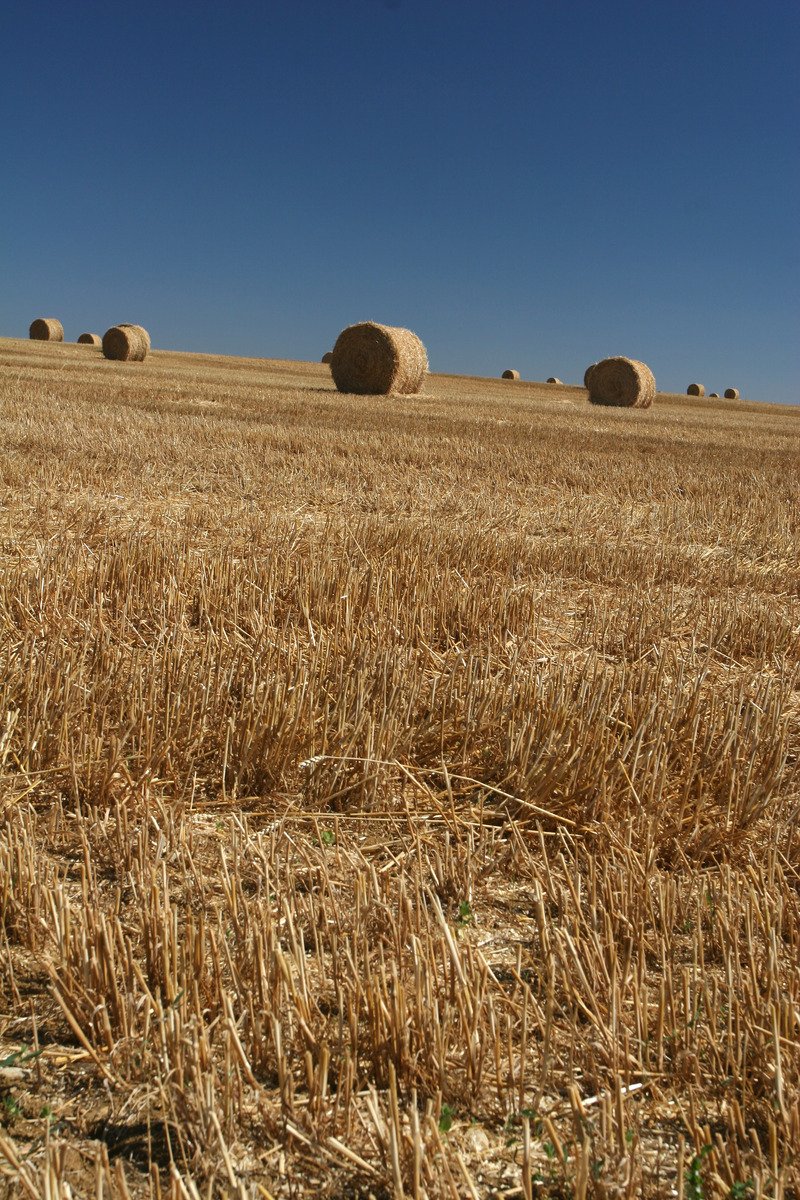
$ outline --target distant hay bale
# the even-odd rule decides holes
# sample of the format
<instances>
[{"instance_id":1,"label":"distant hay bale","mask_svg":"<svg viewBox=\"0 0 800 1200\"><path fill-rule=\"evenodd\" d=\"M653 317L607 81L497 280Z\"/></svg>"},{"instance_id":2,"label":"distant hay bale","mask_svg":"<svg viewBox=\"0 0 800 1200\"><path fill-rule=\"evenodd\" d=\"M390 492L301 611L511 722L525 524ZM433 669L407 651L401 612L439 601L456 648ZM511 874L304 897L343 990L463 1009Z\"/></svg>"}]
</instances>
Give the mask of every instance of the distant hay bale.
<instances>
[{"instance_id":1,"label":"distant hay bale","mask_svg":"<svg viewBox=\"0 0 800 1200\"><path fill-rule=\"evenodd\" d=\"M427 353L421 340L412 332L403 328L386 326L371 322L364 322L349 326L340 333L333 348L330 365L333 381L339 391L352 394L371 395L396 393L411 394L420 392L428 367Z\"/></svg>"},{"instance_id":2,"label":"distant hay bale","mask_svg":"<svg viewBox=\"0 0 800 1200\"><path fill-rule=\"evenodd\" d=\"M590 368L588 387L591 401L596 404L611 406L643 408L649 408L653 402L656 392L655 379L651 370L644 363L621 356L606 358Z\"/></svg>"},{"instance_id":3,"label":"distant hay bale","mask_svg":"<svg viewBox=\"0 0 800 1200\"><path fill-rule=\"evenodd\" d=\"M77 342L79 344L85 344L100 347L102 344L102 339L98 334L92 333L83 333L78 337Z\"/></svg>"},{"instance_id":4,"label":"distant hay bale","mask_svg":"<svg viewBox=\"0 0 800 1200\"><path fill-rule=\"evenodd\" d=\"M740 398L740 394L739 389L733 388L727 388L724 393L724 398L736 400Z\"/></svg>"},{"instance_id":5,"label":"distant hay bale","mask_svg":"<svg viewBox=\"0 0 800 1200\"><path fill-rule=\"evenodd\" d=\"M697 383L691 383L687 389L687 395L699 397L704 397L706 393L704 385Z\"/></svg>"},{"instance_id":6,"label":"distant hay bale","mask_svg":"<svg viewBox=\"0 0 800 1200\"><path fill-rule=\"evenodd\" d=\"M501 378L509 380L520 380L520 372L516 370L512 369L508 369L503 371Z\"/></svg>"},{"instance_id":7,"label":"distant hay bale","mask_svg":"<svg viewBox=\"0 0 800 1200\"><path fill-rule=\"evenodd\" d=\"M589 389L590 384L589 382L591 373L594 369L594 367L598 364L594 363L588 366L585 371L584 376L584 388Z\"/></svg>"},{"instance_id":8,"label":"distant hay bale","mask_svg":"<svg viewBox=\"0 0 800 1200\"><path fill-rule=\"evenodd\" d=\"M330 364L333 357L332 352L326 352L322 357L321 362L324 364Z\"/></svg>"},{"instance_id":9,"label":"distant hay bale","mask_svg":"<svg viewBox=\"0 0 800 1200\"><path fill-rule=\"evenodd\" d=\"M117 361L144 361L150 347L150 340L146 330L136 325L125 324L112 327L104 334L102 341L103 354L106 358Z\"/></svg>"},{"instance_id":10,"label":"distant hay bale","mask_svg":"<svg viewBox=\"0 0 800 1200\"><path fill-rule=\"evenodd\" d=\"M57 318L38 318L33 321L29 328L29 339L38 340L63 342L64 338L64 332L62 323Z\"/></svg>"},{"instance_id":11,"label":"distant hay bale","mask_svg":"<svg viewBox=\"0 0 800 1200\"><path fill-rule=\"evenodd\" d=\"M709 398L719 398L719 394L714 392L713 392L709 394Z\"/></svg>"},{"instance_id":12,"label":"distant hay bale","mask_svg":"<svg viewBox=\"0 0 800 1200\"><path fill-rule=\"evenodd\" d=\"M556 377L549 377L546 382L549 384L559 385L563 386L563 381L562 381Z\"/></svg>"}]
</instances>

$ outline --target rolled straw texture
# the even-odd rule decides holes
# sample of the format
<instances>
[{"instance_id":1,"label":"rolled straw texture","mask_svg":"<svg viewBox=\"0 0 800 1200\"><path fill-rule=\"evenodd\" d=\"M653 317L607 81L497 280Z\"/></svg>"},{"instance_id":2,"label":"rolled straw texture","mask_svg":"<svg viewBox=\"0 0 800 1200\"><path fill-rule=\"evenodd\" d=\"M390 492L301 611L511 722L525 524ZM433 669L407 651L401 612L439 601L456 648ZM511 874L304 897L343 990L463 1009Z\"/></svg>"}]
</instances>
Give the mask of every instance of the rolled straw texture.
<instances>
[{"instance_id":1,"label":"rolled straw texture","mask_svg":"<svg viewBox=\"0 0 800 1200\"><path fill-rule=\"evenodd\" d=\"M57 318L38 318L33 321L29 328L29 339L64 342L64 332L62 324Z\"/></svg>"},{"instance_id":2,"label":"rolled straw texture","mask_svg":"<svg viewBox=\"0 0 800 1200\"><path fill-rule=\"evenodd\" d=\"M120 323L120 328L138 329L143 336L146 346L147 351L149 352L151 348L151 339L148 331L143 326L127 323Z\"/></svg>"},{"instance_id":3,"label":"rolled straw texture","mask_svg":"<svg viewBox=\"0 0 800 1200\"><path fill-rule=\"evenodd\" d=\"M100 347L102 344L102 339L98 334L92 333L82 333L77 340L78 344L85 344Z\"/></svg>"},{"instance_id":4,"label":"rolled straw texture","mask_svg":"<svg viewBox=\"0 0 800 1200\"><path fill-rule=\"evenodd\" d=\"M562 381L556 377L549 377L546 382L549 384L563 385Z\"/></svg>"},{"instance_id":5,"label":"rolled straw texture","mask_svg":"<svg viewBox=\"0 0 800 1200\"><path fill-rule=\"evenodd\" d=\"M143 328L135 325L120 325L109 328L103 336L102 343L103 352L105 357L116 361L143 361L148 353L149 345L149 337Z\"/></svg>"},{"instance_id":6,"label":"rolled straw texture","mask_svg":"<svg viewBox=\"0 0 800 1200\"><path fill-rule=\"evenodd\" d=\"M656 389L655 379L649 367L639 361L620 356L603 359L591 368L588 386L590 394L590 400L594 403L609 406L647 408L651 406L655 397Z\"/></svg>"},{"instance_id":7,"label":"rolled straw texture","mask_svg":"<svg viewBox=\"0 0 800 1200\"><path fill-rule=\"evenodd\" d=\"M724 393L724 398L729 399L740 399L740 393L738 389L734 388L727 388Z\"/></svg>"},{"instance_id":8,"label":"rolled straw texture","mask_svg":"<svg viewBox=\"0 0 800 1200\"><path fill-rule=\"evenodd\" d=\"M331 352L326 352L322 357L321 362L324 364L330 364L333 356Z\"/></svg>"},{"instance_id":9,"label":"rolled straw texture","mask_svg":"<svg viewBox=\"0 0 800 1200\"><path fill-rule=\"evenodd\" d=\"M397 393L412 394L419 392L428 369L427 353L421 340L412 332L406 329L365 322L346 327L339 335L333 349L330 365L333 379L338 390L346 393L370 395Z\"/></svg>"},{"instance_id":10,"label":"rolled straw texture","mask_svg":"<svg viewBox=\"0 0 800 1200\"><path fill-rule=\"evenodd\" d=\"M691 383L687 389L687 395L691 396L704 397L706 393L704 385L697 383Z\"/></svg>"},{"instance_id":11,"label":"rolled straw texture","mask_svg":"<svg viewBox=\"0 0 800 1200\"><path fill-rule=\"evenodd\" d=\"M502 374L501 378L509 380L520 380L520 372L516 370L512 369L506 369Z\"/></svg>"}]
</instances>

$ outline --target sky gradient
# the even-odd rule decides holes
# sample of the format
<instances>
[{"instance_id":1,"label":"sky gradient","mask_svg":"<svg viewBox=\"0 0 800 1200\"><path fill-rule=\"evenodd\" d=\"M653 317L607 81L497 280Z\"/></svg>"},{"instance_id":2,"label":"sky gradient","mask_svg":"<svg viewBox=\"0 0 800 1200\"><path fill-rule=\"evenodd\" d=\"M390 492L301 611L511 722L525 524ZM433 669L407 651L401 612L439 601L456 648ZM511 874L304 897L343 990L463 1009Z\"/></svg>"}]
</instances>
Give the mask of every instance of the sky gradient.
<instances>
[{"instance_id":1,"label":"sky gradient","mask_svg":"<svg viewBox=\"0 0 800 1200\"><path fill-rule=\"evenodd\" d=\"M318 361L344 325L367 319L409 326L423 338L435 371L495 376L511 366L528 378L581 382L585 365L609 354L626 354L649 363L662 390L683 390L695 378L718 392L732 385L754 399L800 403L800 155L800 10L795 3L684 2L534 3L524 0L283 0L271 3L134 5L4 4L0 98L4 150L0 198L0 336L23 336L35 316L59 316L68 340L124 320L145 324L155 347Z\"/></svg>"}]
</instances>

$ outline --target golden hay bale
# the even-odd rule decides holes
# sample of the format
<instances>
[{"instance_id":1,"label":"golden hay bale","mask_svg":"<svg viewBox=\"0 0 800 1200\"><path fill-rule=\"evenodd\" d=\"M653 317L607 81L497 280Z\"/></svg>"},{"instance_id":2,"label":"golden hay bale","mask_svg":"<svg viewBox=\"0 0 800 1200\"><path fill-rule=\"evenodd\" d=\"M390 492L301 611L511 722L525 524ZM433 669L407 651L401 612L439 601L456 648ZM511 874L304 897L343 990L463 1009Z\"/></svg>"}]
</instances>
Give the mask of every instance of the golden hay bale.
<instances>
[{"instance_id":1,"label":"golden hay bale","mask_svg":"<svg viewBox=\"0 0 800 1200\"><path fill-rule=\"evenodd\" d=\"M57 318L38 318L33 321L29 328L29 338L35 340L39 340L63 342L64 338L64 332L62 324Z\"/></svg>"},{"instance_id":2,"label":"golden hay bale","mask_svg":"<svg viewBox=\"0 0 800 1200\"><path fill-rule=\"evenodd\" d=\"M655 379L651 370L644 363L621 356L603 359L591 368L588 386L592 403L610 406L646 408L650 407L655 397L656 389Z\"/></svg>"},{"instance_id":3,"label":"golden hay bale","mask_svg":"<svg viewBox=\"0 0 800 1200\"><path fill-rule=\"evenodd\" d=\"M709 398L719 398L719 394L713 392L709 394Z\"/></svg>"},{"instance_id":4,"label":"golden hay bale","mask_svg":"<svg viewBox=\"0 0 800 1200\"><path fill-rule=\"evenodd\" d=\"M149 349L149 335L141 326L127 324L111 327L104 335L102 341L102 348L105 357L116 361L144 361Z\"/></svg>"},{"instance_id":5,"label":"golden hay bale","mask_svg":"<svg viewBox=\"0 0 800 1200\"><path fill-rule=\"evenodd\" d=\"M549 377L546 382L549 384L551 384L563 386L563 381L562 381L556 377Z\"/></svg>"},{"instance_id":6,"label":"golden hay bale","mask_svg":"<svg viewBox=\"0 0 800 1200\"><path fill-rule=\"evenodd\" d=\"M516 370L512 369L506 369L502 374L501 378L509 380L520 380L520 372Z\"/></svg>"},{"instance_id":7,"label":"golden hay bale","mask_svg":"<svg viewBox=\"0 0 800 1200\"><path fill-rule=\"evenodd\" d=\"M738 389L734 388L727 388L724 393L724 398L729 399L733 399L735 400L740 398L740 393Z\"/></svg>"},{"instance_id":8,"label":"golden hay bale","mask_svg":"<svg viewBox=\"0 0 800 1200\"><path fill-rule=\"evenodd\" d=\"M588 390L590 385L589 382L591 373L597 364L593 363L588 366L585 371L584 376L584 387Z\"/></svg>"},{"instance_id":9,"label":"golden hay bale","mask_svg":"<svg viewBox=\"0 0 800 1200\"><path fill-rule=\"evenodd\" d=\"M79 344L85 344L100 347L102 344L102 340L100 336L94 333L83 333L78 337L77 342Z\"/></svg>"},{"instance_id":10,"label":"golden hay bale","mask_svg":"<svg viewBox=\"0 0 800 1200\"><path fill-rule=\"evenodd\" d=\"M151 348L151 339L148 331L143 326L127 323L120 323L120 328L133 329L139 330L142 335L145 342L147 351L149 352Z\"/></svg>"},{"instance_id":11,"label":"golden hay bale","mask_svg":"<svg viewBox=\"0 0 800 1200\"><path fill-rule=\"evenodd\" d=\"M691 383L687 389L687 395L699 397L704 397L706 393L704 385L697 383Z\"/></svg>"},{"instance_id":12,"label":"golden hay bale","mask_svg":"<svg viewBox=\"0 0 800 1200\"><path fill-rule=\"evenodd\" d=\"M333 356L331 352L326 352L322 357L321 362L324 364L330 364Z\"/></svg>"},{"instance_id":13,"label":"golden hay bale","mask_svg":"<svg viewBox=\"0 0 800 1200\"><path fill-rule=\"evenodd\" d=\"M393 393L412 394L419 392L428 369L427 353L421 340L412 332L404 328L386 326L370 322L364 322L349 326L340 333L334 346L330 364L333 381L340 392L372 395Z\"/></svg>"}]
</instances>

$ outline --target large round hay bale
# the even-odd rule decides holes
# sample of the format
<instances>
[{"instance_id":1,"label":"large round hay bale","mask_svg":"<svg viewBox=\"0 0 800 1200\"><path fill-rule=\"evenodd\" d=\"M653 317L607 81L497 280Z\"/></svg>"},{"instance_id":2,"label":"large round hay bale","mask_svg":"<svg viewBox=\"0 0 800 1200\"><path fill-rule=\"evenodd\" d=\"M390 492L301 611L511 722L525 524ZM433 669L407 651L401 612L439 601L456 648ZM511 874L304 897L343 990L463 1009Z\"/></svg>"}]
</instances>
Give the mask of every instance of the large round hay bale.
<instances>
[{"instance_id":1,"label":"large round hay bale","mask_svg":"<svg viewBox=\"0 0 800 1200\"><path fill-rule=\"evenodd\" d=\"M740 398L740 393L738 389L734 388L727 388L724 393L724 398L736 400Z\"/></svg>"},{"instance_id":2,"label":"large round hay bale","mask_svg":"<svg viewBox=\"0 0 800 1200\"><path fill-rule=\"evenodd\" d=\"M559 378L555 377L549 377L546 382L549 384L559 385L563 386L563 382Z\"/></svg>"},{"instance_id":3,"label":"large round hay bale","mask_svg":"<svg viewBox=\"0 0 800 1200\"><path fill-rule=\"evenodd\" d=\"M111 327L104 335L102 341L103 354L106 358L118 361L143 361L148 353L150 342L148 333L140 326L127 324Z\"/></svg>"},{"instance_id":4,"label":"large round hay bale","mask_svg":"<svg viewBox=\"0 0 800 1200\"><path fill-rule=\"evenodd\" d=\"M508 380L520 380L520 372L516 370L512 369L508 369L503 371L501 378Z\"/></svg>"},{"instance_id":5,"label":"large round hay bale","mask_svg":"<svg viewBox=\"0 0 800 1200\"><path fill-rule=\"evenodd\" d=\"M655 379L651 370L644 363L621 356L603 359L591 368L589 383L590 400L594 403L609 406L648 408L654 401L656 390Z\"/></svg>"},{"instance_id":6,"label":"large round hay bale","mask_svg":"<svg viewBox=\"0 0 800 1200\"><path fill-rule=\"evenodd\" d=\"M589 382L591 374L597 364L592 362L586 369L584 375L584 388L589 389L590 384Z\"/></svg>"},{"instance_id":7,"label":"large round hay bale","mask_svg":"<svg viewBox=\"0 0 800 1200\"><path fill-rule=\"evenodd\" d=\"M62 323L57 318L38 318L33 321L29 328L29 339L38 340L63 342L64 338L64 332Z\"/></svg>"},{"instance_id":8,"label":"large round hay bale","mask_svg":"<svg viewBox=\"0 0 800 1200\"><path fill-rule=\"evenodd\" d=\"M705 397L705 386L699 383L691 383L687 389L687 395L692 396L701 397Z\"/></svg>"},{"instance_id":9,"label":"large round hay bale","mask_svg":"<svg viewBox=\"0 0 800 1200\"><path fill-rule=\"evenodd\" d=\"M719 398L719 394L714 392L713 392L709 394L709 398Z\"/></svg>"},{"instance_id":10,"label":"large round hay bale","mask_svg":"<svg viewBox=\"0 0 800 1200\"><path fill-rule=\"evenodd\" d=\"M371 395L395 393L412 394L419 392L428 369L427 353L421 340L412 332L403 328L386 326L371 322L364 322L349 326L340 333L333 348L330 366L334 383L339 391L354 394Z\"/></svg>"},{"instance_id":11,"label":"large round hay bale","mask_svg":"<svg viewBox=\"0 0 800 1200\"><path fill-rule=\"evenodd\" d=\"M333 356L331 352L326 352L321 359L321 364L330 364Z\"/></svg>"},{"instance_id":12,"label":"large round hay bale","mask_svg":"<svg viewBox=\"0 0 800 1200\"><path fill-rule=\"evenodd\" d=\"M84 344L99 347L102 345L102 339L98 334L92 333L82 333L77 340L78 344Z\"/></svg>"},{"instance_id":13,"label":"large round hay bale","mask_svg":"<svg viewBox=\"0 0 800 1200\"><path fill-rule=\"evenodd\" d=\"M120 323L120 328L133 329L139 330L145 342L147 351L149 352L151 348L151 339L148 331L143 327L139 325L127 323Z\"/></svg>"}]
</instances>

